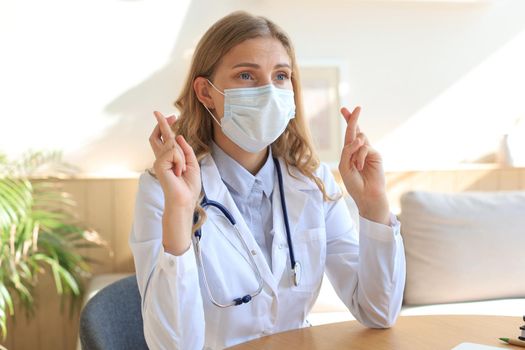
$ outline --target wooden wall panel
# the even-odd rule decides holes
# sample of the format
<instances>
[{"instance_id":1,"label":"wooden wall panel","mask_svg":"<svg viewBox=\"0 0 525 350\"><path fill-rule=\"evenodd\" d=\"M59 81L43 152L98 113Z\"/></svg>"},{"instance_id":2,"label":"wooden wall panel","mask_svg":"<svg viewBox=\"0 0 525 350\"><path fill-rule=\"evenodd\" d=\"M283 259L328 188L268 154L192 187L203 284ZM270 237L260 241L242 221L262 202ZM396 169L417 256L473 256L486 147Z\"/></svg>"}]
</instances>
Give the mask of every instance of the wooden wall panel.
<instances>
[{"instance_id":1,"label":"wooden wall panel","mask_svg":"<svg viewBox=\"0 0 525 350\"><path fill-rule=\"evenodd\" d=\"M472 169L474 170L463 171L459 171L456 178L456 183L455 190L458 192L473 190L476 183L478 183L482 178L486 177L488 172L493 171L489 169Z\"/></svg>"},{"instance_id":2,"label":"wooden wall panel","mask_svg":"<svg viewBox=\"0 0 525 350\"><path fill-rule=\"evenodd\" d=\"M468 186L464 191L495 191L499 190L500 186L500 178L499 171L491 169L493 170L488 170L484 172L482 176L479 177ZM462 171L462 176L465 176L465 178L469 178L469 172Z\"/></svg>"},{"instance_id":3,"label":"wooden wall panel","mask_svg":"<svg viewBox=\"0 0 525 350\"><path fill-rule=\"evenodd\" d=\"M73 199L76 201L78 210L79 219L90 226L96 227L99 223L87 221L88 213L87 190L86 185L87 181L80 179L62 180L65 191L71 194ZM77 311L74 316L74 320L72 322L65 314L61 314L62 322L61 332L54 335L63 339L63 347L60 349L67 350L74 349L74 347L69 347L72 342L77 342L79 318L80 312ZM83 256L91 257L93 249L87 248L83 248L79 250ZM49 294L53 293L53 298L55 293L49 290Z\"/></svg>"},{"instance_id":4,"label":"wooden wall panel","mask_svg":"<svg viewBox=\"0 0 525 350\"><path fill-rule=\"evenodd\" d=\"M499 185L499 189L504 191L507 190L514 190L520 188L520 173L518 169L510 168L508 169L502 169L500 172Z\"/></svg>"},{"instance_id":5,"label":"wooden wall panel","mask_svg":"<svg viewBox=\"0 0 525 350\"><path fill-rule=\"evenodd\" d=\"M75 308L73 313L70 318L70 308L68 304L62 315L62 330L60 334L63 334L63 350L71 350L76 349L78 337L79 324L80 316L80 306L77 308Z\"/></svg>"},{"instance_id":6,"label":"wooden wall panel","mask_svg":"<svg viewBox=\"0 0 525 350\"><path fill-rule=\"evenodd\" d=\"M399 213L399 200L402 194L408 191L417 190L448 192L481 191L525 190L525 168L497 168L485 167L487 168L438 171L404 172L386 173L387 193L393 213Z\"/></svg>"},{"instance_id":7,"label":"wooden wall panel","mask_svg":"<svg viewBox=\"0 0 525 350\"><path fill-rule=\"evenodd\" d=\"M39 280L37 302L38 303L36 317L33 321L38 327L37 331L38 347L33 348L35 349L45 350L46 349L64 349L64 344L65 338L63 335L63 316L60 312L60 299L56 292L56 288L50 270L47 270L46 274L40 275Z\"/></svg>"},{"instance_id":8,"label":"wooden wall panel","mask_svg":"<svg viewBox=\"0 0 525 350\"><path fill-rule=\"evenodd\" d=\"M132 254L129 245L128 240L133 220L135 201L138 185L138 181L134 179L132 180L123 180L114 183L113 199L114 201L114 228L115 242L113 246L115 257L114 255L115 270L118 272L134 272L134 264Z\"/></svg>"},{"instance_id":9,"label":"wooden wall panel","mask_svg":"<svg viewBox=\"0 0 525 350\"><path fill-rule=\"evenodd\" d=\"M15 310L15 316L13 320L12 327L8 332L13 332L13 340L12 349L32 349L39 350L40 334L41 333L39 329L37 320L35 318L27 317L25 312L18 306Z\"/></svg>"},{"instance_id":10,"label":"wooden wall panel","mask_svg":"<svg viewBox=\"0 0 525 350\"><path fill-rule=\"evenodd\" d=\"M1 345L8 349L15 349L14 336L14 332L11 331L14 329L14 325L13 318L8 316L7 321L8 336L7 336L5 340L2 340L2 338L0 338L0 345Z\"/></svg>"},{"instance_id":11,"label":"wooden wall panel","mask_svg":"<svg viewBox=\"0 0 525 350\"><path fill-rule=\"evenodd\" d=\"M88 249L88 256L100 262L92 265L93 269L93 274L111 273L115 271L115 263L112 250L117 243L114 238L115 216L114 218L115 208L113 189L115 181L109 180L96 179L94 180L82 180L82 185L86 190L85 198L86 216L85 222L88 223L100 234L101 238L108 242L110 250L101 248L92 248Z\"/></svg>"}]
</instances>

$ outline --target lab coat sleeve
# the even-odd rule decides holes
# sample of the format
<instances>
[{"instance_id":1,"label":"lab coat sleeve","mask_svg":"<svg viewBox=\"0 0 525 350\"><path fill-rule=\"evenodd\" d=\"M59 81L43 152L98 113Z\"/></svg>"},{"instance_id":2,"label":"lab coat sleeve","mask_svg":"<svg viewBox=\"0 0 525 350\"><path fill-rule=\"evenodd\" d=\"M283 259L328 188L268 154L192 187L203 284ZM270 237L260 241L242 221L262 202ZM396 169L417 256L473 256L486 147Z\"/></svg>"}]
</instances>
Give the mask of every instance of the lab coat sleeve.
<instances>
[{"instance_id":1,"label":"lab coat sleeve","mask_svg":"<svg viewBox=\"0 0 525 350\"><path fill-rule=\"evenodd\" d=\"M327 241L326 273L338 295L358 321L366 326L374 328L387 328L394 324L399 314L401 307L405 282L406 271L403 241L400 232L400 224L391 213L391 226L376 223L360 217L359 228L359 233L351 217L344 198L335 201L325 202L325 217ZM321 175L329 194L335 194L341 191L335 181L329 168L323 164Z\"/></svg>"},{"instance_id":2,"label":"lab coat sleeve","mask_svg":"<svg viewBox=\"0 0 525 350\"><path fill-rule=\"evenodd\" d=\"M193 245L182 255L176 256L164 251L162 243L162 218L164 206L164 196L160 185L157 180L147 173L143 173L140 177L136 199L134 219L129 240L135 263L137 280L142 301L142 311L145 339L150 349L202 349L204 342L204 313L199 284L197 267Z\"/></svg>"}]
</instances>

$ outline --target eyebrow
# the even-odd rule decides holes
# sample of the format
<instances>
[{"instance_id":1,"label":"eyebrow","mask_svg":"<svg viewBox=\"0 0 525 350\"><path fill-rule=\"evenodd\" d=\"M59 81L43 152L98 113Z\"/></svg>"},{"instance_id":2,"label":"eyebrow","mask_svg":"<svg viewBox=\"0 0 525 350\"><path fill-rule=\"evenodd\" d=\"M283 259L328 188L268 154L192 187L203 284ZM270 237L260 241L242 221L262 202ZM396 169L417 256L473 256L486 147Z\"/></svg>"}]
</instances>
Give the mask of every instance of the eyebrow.
<instances>
[{"instance_id":1,"label":"eyebrow","mask_svg":"<svg viewBox=\"0 0 525 350\"><path fill-rule=\"evenodd\" d=\"M255 63L243 62L244 63L239 63L233 66L232 69L240 67L249 67L258 69L261 68L260 65L259 65ZM291 66L287 63L279 63L274 66L274 70L276 68L287 68L291 69Z\"/></svg>"}]
</instances>

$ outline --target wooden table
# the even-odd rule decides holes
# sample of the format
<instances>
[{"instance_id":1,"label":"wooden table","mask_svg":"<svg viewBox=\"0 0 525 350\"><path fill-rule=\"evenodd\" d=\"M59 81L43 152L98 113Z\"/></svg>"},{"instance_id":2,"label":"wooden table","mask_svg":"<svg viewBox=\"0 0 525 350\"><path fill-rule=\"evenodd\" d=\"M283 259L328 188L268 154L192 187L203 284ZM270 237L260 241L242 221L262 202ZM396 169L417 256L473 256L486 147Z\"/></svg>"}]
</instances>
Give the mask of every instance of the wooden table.
<instances>
[{"instance_id":1,"label":"wooden table","mask_svg":"<svg viewBox=\"0 0 525 350\"><path fill-rule=\"evenodd\" d=\"M229 348L233 350L270 349L281 349L304 350L312 349L319 350L329 349L334 350L340 349L409 350L435 350L444 349L449 350L463 342L478 343L498 347L518 350L522 348L506 345L499 341L498 337L517 337L520 333L519 327L523 325L522 317L492 316L476 316L440 315L438 316L407 316L399 317L395 325L389 329L368 329L356 321L350 321L306 328L270 335Z\"/></svg>"}]
</instances>

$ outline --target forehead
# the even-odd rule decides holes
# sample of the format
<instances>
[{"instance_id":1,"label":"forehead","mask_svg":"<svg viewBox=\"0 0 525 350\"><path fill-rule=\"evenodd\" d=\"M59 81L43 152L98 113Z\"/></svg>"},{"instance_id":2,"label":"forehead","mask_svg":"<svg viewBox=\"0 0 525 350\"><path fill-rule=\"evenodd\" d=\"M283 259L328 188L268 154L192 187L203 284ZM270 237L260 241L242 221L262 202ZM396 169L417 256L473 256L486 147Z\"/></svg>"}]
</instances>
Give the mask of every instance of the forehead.
<instances>
[{"instance_id":1,"label":"forehead","mask_svg":"<svg viewBox=\"0 0 525 350\"><path fill-rule=\"evenodd\" d=\"M246 40L235 46L224 55L221 66L227 68L231 68L236 64L242 62L256 63L263 67L272 67L277 64L285 63L291 65L291 60L286 50L282 44L278 39L271 37L260 37Z\"/></svg>"}]
</instances>

